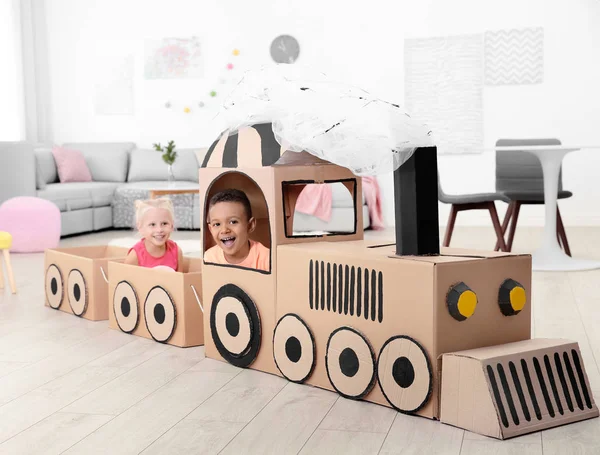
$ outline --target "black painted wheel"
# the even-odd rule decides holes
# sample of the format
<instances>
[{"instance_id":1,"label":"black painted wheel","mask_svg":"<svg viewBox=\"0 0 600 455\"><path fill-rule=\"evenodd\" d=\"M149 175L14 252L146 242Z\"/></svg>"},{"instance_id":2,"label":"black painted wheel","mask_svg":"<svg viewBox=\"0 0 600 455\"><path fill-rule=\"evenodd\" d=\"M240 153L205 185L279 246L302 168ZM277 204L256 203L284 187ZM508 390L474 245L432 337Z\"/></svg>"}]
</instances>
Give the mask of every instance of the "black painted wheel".
<instances>
[{"instance_id":1,"label":"black painted wheel","mask_svg":"<svg viewBox=\"0 0 600 455\"><path fill-rule=\"evenodd\" d=\"M375 357L373 349L367 339L358 331L349 327L341 327L332 332L327 343L326 354L326 368L329 380L336 391L346 398L355 399L361 399L370 392L375 382Z\"/></svg>"},{"instance_id":2,"label":"black painted wheel","mask_svg":"<svg viewBox=\"0 0 600 455\"><path fill-rule=\"evenodd\" d=\"M377 362L377 378L382 391L387 401L397 410L404 413L414 413L423 407L428 401L432 392L432 371L429 359L423 347L415 340L406 336L396 336L387 340L380 352Z\"/></svg>"},{"instance_id":3,"label":"black painted wheel","mask_svg":"<svg viewBox=\"0 0 600 455\"><path fill-rule=\"evenodd\" d=\"M116 286L113 297L113 309L117 324L122 331L126 333L132 333L137 327L139 320L139 304L137 295L132 285L126 281L121 281Z\"/></svg>"},{"instance_id":4,"label":"black painted wheel","mask_svg":"<svg viewBox=\"0 0 600 455\"><path fill-rule=\"evenodd\" d=\"M175 331L177 318L175 306L170 296L166 290L160 286L155 286L149 292L146 297L144 305L144 313L146 326L150 334L154 340L163 343L167 342L171 337Z\"/></svg>"},{"instance_id":5,"label":"black painted wheel","mask_svg":"<svg viewBox=\"0 0 600 455\"><path fill-rule=\"evenodd\" d=\"M237 286L232 284L226 284L217 291L213 299L210 315L210 324L213 341L218 351L225 360L238 367L248 367L256 358L260 349L261 339L261 330L260 317L256 306L247 293Z\"/></svg>"},{"instance_id":6,"label":"black painted wheel","mask_svg":"<svg viewBox=\"0 0 600 455\"><path fill-rule=\"evenodd\" d=\"M282 317L277 324L274 331L273 342L273 353L276 366L285 378L293 382L300 383L304 382L311 374L315 365L315 344L314 337L310 329L306 324L299 316L290 313Z\"/></svg>"},{"instance_id":7,"label":"black painted wheel","mask_svg":"<svg viewBox=\"0 0 600 455\"><path fill-rule=\"evenodd\" d=\"M63 299L63 288L64 290L62 275L59 268L55 264L51 264L46 271L45 284L46 299L51 308L58 309L62 303Z\"/></svg>"},{"instance_id":8,"label":"black painted wheel","mask_svg":"<svg viewBox=\"0 0 600 455\"><path fill-rule=\"evenodd\" d=\"M85 279L80 271L74 268L69 274L67 284L67 294L69 303L74 315L81 317L86 312L88 303L88 288Z\"/></svg>"}]
</instances>

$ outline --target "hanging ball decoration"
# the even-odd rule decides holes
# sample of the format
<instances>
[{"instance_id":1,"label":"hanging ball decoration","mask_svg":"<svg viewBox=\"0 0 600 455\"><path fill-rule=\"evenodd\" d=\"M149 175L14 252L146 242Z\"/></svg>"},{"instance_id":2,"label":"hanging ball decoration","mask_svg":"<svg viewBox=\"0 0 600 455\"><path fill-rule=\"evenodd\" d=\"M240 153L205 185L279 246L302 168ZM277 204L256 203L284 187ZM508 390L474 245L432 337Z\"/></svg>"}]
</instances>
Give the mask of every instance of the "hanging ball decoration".
<instances>
[{"instance_id":1,"label":"hanging ball decoration","mask_svg":"<svg viewBox=\"0 0 600 455\"><path fill-rule=\"evenodd\" d=\"M166 102L165 104L165 108L169 108L171 107L171 103L170 102Z\"/></svg>"},{"instance_id":2,"label":"hanging ball decoration","mask_svg":"<svg viewBox=\"0 0 600 455\"><path fill-rule=\"evenodd\" d=\"M191 111L192 110L188 107L185 107L184 110L185 113L190 113Z\"/></svg>"},{"instance_id":3,"label":"hanging ball decoration","mask_svg":"<svg viewBox=\"0 0 600 455\"><path fill-rule=\"evenodd\" d=\"M227 67L228 70L232 70L234 67L235 66L231 63L229 63L228 62Z\"/></svg>"},{"instance_id":4,"label":"hanging ball decoration","mask_svg":"<svg viewBox=\"0 0 600 455\"><path fill-rule=\"evenodd\" d=\"M201 101L201 102L198 103L198 106L201 107L201 108L205 106L205 103Z\"/></svg>"},{"instance_id":5,"label":"hanging ball decoration","mask_svg":"<svg viewBox=\"0 0 600 455\"><path fill-rule=\"evenodd\" d=\"M210 92L210 96L213 97L215 97L217 94L217 92L213 90Z\"/></svg>"},{"instance_id":6,"label":"hanging ball decoration","mask_svg":"<svg viewBox=\"0 0 600 455\"><path fill-rule=\"evenodd\" d=\"M234 49L232 53L234 56L238 56L240 53L241 52L237 49Z\"/></svg>"}]
</instances>

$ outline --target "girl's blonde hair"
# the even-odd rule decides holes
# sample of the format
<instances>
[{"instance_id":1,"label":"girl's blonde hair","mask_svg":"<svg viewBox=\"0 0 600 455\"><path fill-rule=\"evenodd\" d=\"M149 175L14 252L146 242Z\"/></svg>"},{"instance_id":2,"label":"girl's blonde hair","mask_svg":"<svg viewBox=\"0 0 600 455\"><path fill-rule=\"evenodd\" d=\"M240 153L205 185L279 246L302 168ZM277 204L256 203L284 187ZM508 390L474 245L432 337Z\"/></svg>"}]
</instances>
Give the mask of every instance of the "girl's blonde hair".
<instances>
[{"instance_id":1,"label":"girl's blonde hair","mask_svg":"<svg viewBox=\"0 0 600 455\"><path fill-rule=\"evenodd\" d=\"M171 221L174 226L174 210L172 201L168 198L155 198L157 199L137 200L135 202L135 208L136 212L135 215L136 227L138 227L143 219L144 215L151 209L156 208L161 209L165 209L170 213Z\"/></svg>"}]
</instances>

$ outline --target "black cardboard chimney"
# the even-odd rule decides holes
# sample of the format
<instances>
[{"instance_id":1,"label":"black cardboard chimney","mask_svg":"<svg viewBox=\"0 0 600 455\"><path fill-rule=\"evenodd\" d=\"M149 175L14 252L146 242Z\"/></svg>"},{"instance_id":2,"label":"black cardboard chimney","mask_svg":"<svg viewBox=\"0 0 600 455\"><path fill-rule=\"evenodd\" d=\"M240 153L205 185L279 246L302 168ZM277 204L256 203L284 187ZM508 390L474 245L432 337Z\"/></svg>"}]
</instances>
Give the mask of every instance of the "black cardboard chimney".
<instances>
[{"instance_id":1,"label":"black cardboard chimney","mask_svg":"<svg viewBox=\"0 0 600 455\"><path fill-rule=\"evenodd\" d=\"M395 221L396 241L396 255L439 255L439 235L437 185L437 147L425 147L416 149L410 159L397 169L394 173Z\"/></svg>"}]
</instances>

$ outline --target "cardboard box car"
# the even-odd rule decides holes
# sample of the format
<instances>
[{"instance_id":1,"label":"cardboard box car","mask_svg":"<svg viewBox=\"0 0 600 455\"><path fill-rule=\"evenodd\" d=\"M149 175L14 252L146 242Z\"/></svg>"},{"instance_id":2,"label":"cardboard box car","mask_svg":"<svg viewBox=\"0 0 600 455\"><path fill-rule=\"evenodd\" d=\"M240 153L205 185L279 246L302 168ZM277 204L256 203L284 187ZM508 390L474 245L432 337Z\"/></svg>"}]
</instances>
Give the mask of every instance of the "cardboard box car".
<instances>
[{"instance_id":1,"label":"cardboard box car","mask_svg":"<svg viewBox=\"0 0 600 455\"><path fill-rule=\"evenodd\" d=\"M553 339L533 339L520 342L444 354L442 358L441 421L470 431L500 439L505 439L599 416L577 342Z\"/></svg>"},{"instance_id":2,"label":"cardboard box car","mask_svg":"<svg viewBox=\"0 0 600 455\"><path fill-rule=\"evenodd\" d=\"M184 257L183 272L168 271L112 262L109 265L109 327L160 342L181 347L204 345L203 310L201 306L202 286L201 259Z\"/></svg>"},{"instance_id":3,"label":"cardboard box car","mask_svg":"<svg viewBox=\"0 0 600 455\"><path fill-rule=\"evenodd\" d=\"M89 246L47 249L45 253L45 305L93 321L108 320L108 283L106 279L109 261L123 261L127 254L127 248L102 245L100 246Z\"/></svg>"}]
</instances>

